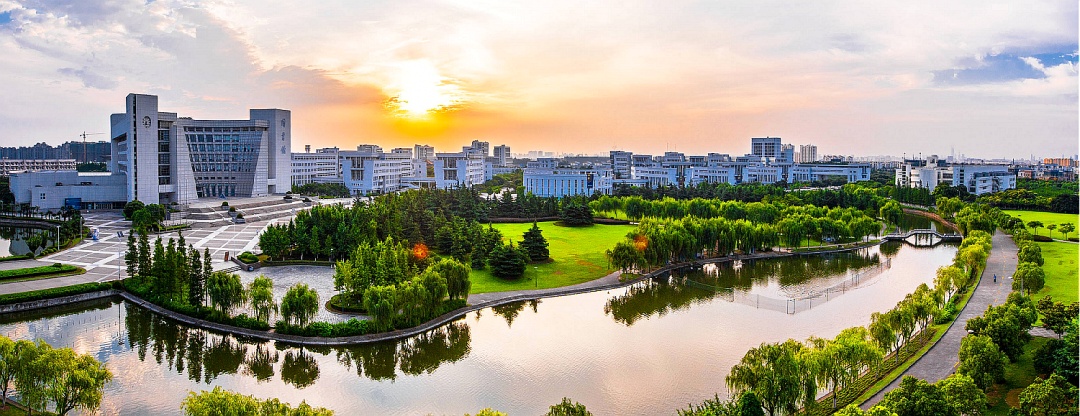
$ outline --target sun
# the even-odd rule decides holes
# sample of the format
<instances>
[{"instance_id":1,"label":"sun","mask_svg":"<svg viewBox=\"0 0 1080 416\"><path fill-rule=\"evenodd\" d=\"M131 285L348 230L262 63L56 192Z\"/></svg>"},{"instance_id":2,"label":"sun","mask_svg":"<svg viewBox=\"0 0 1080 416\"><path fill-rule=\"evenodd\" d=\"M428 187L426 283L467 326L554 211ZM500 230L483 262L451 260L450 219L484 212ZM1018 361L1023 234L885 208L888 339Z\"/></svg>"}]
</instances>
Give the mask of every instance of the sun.
<instances>
[{"instance_id":1,"label":"sun","mask_svg":"<svg viewBox=\"0 0 1080 416\"><path fill-rule=\"evenodd\" d=\"M405 118L420 119L427 118L435 114L453 111L459 108L464 102L462 91L452 80L441 75L436 67L427 60L406 61L397 66L393 79L387 89L390 97L385 104L386 108L394 115Z\"/></svg>"}]
</instances>

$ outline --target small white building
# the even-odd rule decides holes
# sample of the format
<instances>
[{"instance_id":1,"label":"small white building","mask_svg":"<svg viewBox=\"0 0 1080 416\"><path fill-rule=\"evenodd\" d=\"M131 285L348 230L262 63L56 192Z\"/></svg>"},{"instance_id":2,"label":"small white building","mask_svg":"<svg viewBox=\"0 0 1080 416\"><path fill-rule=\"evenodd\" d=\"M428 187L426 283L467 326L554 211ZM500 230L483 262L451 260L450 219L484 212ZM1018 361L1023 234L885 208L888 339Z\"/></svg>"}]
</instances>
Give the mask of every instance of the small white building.
<instances>
[{"instance_id":1,"label":"small white building","mask_svg":"<svg viewBox=\"0 0 1080 416\"><path fill-rule=\"evenodd\" d=\"M478 152L468 152L464 151L457 153L437 153L434 163L435 187L442 189L461 187L470 187L484 182L484 157Z\"/></svg>"},{"instance_id":2,"label":"small white building","mask_svg":"<svg viewBox=\"0 0 1080 416\"><path fill-rule=\"evenodd\" d=\"M977 195L1002 191L1016 188L1016 175L1010 172L1008 166L996 165L985 165L957 164L952 166L953 177L952 178L952 186L964 185L970 193Z\"/></svg>"},{"instance_id":3,"label":"small white building","mask_svg":"<svg viewBox=\"0 0 1080 416\"><path fill-rule=\"evenodd\" d=\"M339 166L339 149L336 147L319 149L312 153L292 153L292 177L293 185L296 186L312 183L324 183L341 182L341 176Z\"/></svg>"},{"instance_id":4,"label":"small white building","mask_svg":"<svg viewBox=\"0 0 1080 416\"><path fill-rule=\"evenodd\" d=\"M13 172L10 176L10 188L14 195L16 204L28 204L42 211L58 210L66 205L81 209L116 209L123 208L127 201L127 180L124 174L112 174L105 172L86 172L80 173L72 170L62 171L35 171Z\"/></svg>"},{"instance_id":5,"label":"small white building","mask_svg":"<svg viewBox=\"0 0 1080 416\"><path fill-rule=\"evenodd\" d=\"M556 161L552 159L541 159L536 162L531 162L523 173L523 180L526 192L542 197L560 197L580 195L585 196L592 195L597 192L610 195L612 190L612 169L605 167L596 168L590 167L559 167Z\"/></svg>"}]
</instances>

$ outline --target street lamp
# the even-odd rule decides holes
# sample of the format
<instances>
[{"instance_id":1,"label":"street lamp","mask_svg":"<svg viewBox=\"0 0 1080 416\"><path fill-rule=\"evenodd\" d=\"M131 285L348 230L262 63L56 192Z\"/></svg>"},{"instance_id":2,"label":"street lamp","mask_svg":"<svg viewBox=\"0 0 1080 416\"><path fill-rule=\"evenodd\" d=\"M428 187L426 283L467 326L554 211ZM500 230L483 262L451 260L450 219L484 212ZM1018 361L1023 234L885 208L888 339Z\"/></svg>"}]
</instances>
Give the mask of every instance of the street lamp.
<instances>
[{"instance_id":1,"label":"street lamp","mask_svg":"<svg viewBox=\"0 0 1080 416\"><path fill-rule=\"evenodd\" d=\"M57 252L59 252L60 248L60 225L58 225L56 226L57 230L56 249Z\"/></svg>"}]
</instances>

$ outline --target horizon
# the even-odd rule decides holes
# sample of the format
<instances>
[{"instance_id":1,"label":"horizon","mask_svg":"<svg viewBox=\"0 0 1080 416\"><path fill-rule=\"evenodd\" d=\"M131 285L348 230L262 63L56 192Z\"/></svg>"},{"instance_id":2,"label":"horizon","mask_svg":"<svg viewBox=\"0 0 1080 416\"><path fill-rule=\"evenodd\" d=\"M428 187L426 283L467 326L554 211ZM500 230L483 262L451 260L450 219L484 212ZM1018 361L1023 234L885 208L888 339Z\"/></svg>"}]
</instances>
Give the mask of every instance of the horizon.
<instances>
[{"instance_id":1,"label":"horizon","mask_svg":"<svg viewBox=\"0 0 1080 416\"><path fill-rule=\"evenodd\" d=\"M1075 157L1078 152L1077 3L1062 1L1031 7L1019 2L991 9L976 1L965 4L805 4L771 3L747 5L683 2L662 5L632 4L413 2L368 5L325 3L313 5L217 2L184 3L168 1L103 4L37 4L0 0L0 49L10 61L0 72L10 83L0 117L0 147L80 141L79 132L108 132L108 115L122 111L124 98L129 92L159 95L162 110L198 119L245 119L248 108L281 108L293 111L293 152L302 152L303 146L352 148L365 142L388 148L428 144L442 151L478 140L509 145L516 154L534 150L603 155L614 149L654 155L669 150L691 154L748 152L750 137L781 137L786 144L817 144L819 155L894 156L917 154L992 159Z\"/></svg>"}]
</instances>

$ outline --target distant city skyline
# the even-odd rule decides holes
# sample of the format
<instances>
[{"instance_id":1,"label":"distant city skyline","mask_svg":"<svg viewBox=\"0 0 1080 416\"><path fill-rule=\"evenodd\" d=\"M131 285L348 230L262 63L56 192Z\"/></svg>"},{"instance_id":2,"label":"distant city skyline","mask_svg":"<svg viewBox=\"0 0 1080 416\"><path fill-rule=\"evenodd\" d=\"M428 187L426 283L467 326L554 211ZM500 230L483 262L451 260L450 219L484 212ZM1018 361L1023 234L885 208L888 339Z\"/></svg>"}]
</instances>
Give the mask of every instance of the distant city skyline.
<instances>
[{"instance_id":1,"label":"distant city skyline","mask_svg":"<svg viewBox=\"0 0 1080 416\"><path fill-rule=\"evenodd\" d=\"M412 1L365 4L329 1L312 4L255 1L51 2L0 0L0 53L4 54L5 99L0 102L0 147L79 141L78 133L108 132L107 118L127 93L157 94L176 111L193 117L246 119L243 108L290 108L293 113L293 150L372 143L388 149L429 143L441 151L454 151L474 140L509 145L514 153L542 150L569 153L604 154L614 149L653 154L671 150L691 154L719 153L744 154L750 137L782 137L787 144L816 144L819 155L966 155L975 159L1073 157L1078 154L1078 7L1075 1L997 3L991 8L984 2L822 3L612 2L502 2Z\"/></svg>"}]
</instances>

